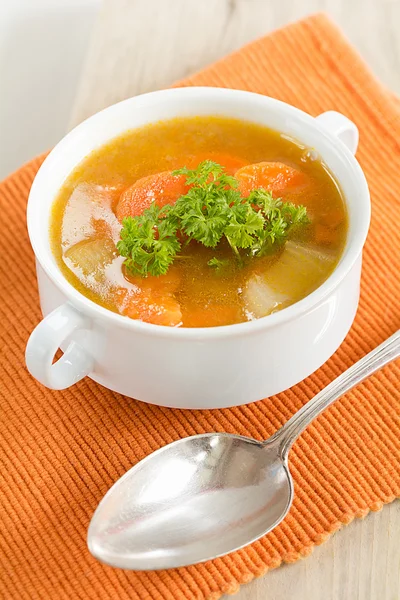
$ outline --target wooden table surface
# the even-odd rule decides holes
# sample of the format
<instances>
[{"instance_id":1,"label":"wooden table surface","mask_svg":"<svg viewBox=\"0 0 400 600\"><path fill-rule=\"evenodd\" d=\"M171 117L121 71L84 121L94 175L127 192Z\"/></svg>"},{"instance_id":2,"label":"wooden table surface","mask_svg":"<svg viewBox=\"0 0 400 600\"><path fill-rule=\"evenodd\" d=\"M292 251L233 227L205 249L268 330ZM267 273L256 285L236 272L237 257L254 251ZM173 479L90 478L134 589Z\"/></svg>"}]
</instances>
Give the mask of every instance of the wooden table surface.
<instances>
[{"instance_id":1,"label":"wooden table surface","mask_svg":"<svg viewBox=\"0 0 400 600\"><path fill-rule=\"evenodd\" d=\"M316 11L324 10L334 18L382 81L394 91L400 93L400 0L105 0L96 25L83 69L80 86L71 115L71 126L110 104L131 96L168 86L174 81L194 72L251 40L287 23ZM396 501L379 512L370 514L363 520L355 521L335 534L327 543L315 549L311 556L292 565L285 565L242 587L236 600L400 600L400 502Z\"/></svg>"}]
</instances>

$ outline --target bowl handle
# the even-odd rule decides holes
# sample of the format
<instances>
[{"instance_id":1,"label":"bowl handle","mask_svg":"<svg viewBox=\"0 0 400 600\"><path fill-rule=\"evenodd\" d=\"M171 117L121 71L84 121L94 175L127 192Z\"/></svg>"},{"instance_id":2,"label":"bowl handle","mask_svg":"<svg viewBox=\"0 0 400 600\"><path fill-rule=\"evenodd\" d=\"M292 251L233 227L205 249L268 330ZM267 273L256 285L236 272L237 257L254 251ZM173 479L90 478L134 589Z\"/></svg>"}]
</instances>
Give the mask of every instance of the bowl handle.
<instances>
[{"instance_id":1,"label":"bowl handle","mask_svg":"<svg viewBox=\"0 0 400 600\"><path fill-rule=\"evenodd\" d=\"M85 330L90 336L90 322L84 315L73 308L70 304L66 303L58 307L44 318L33 331L28 341L25 354L26 364L31 375L48 388L59 390L69 387L84 377L94 369L94 359L82 345L73 340L70 341L62 357L53 363L55 354L62 344L75 332Z\"/></svg>"},{"instance_id":2,"label":"bowl handle","mask_svg":"<svg viewBox=\"0 0 400 600\"><path fill-rule=\"evenodd\" d=\"M316 117L316 121L320 124L332 134L339 138L343 142L353 155L355 154L358 146L359 134L357 126L345 116L338 112L334 111L327 111Z\"/></svg>"}]
</instances>

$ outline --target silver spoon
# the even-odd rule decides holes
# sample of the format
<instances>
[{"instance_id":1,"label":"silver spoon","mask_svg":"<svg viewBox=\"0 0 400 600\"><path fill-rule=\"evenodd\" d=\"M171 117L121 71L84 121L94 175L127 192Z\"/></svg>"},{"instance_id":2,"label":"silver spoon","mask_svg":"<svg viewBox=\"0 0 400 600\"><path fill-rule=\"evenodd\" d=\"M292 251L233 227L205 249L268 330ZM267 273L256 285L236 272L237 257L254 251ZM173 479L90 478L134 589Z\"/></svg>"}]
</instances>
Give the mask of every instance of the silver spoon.
<instances>
[{"instance_id":1,"label":"silver spoon","mask_svg":"<svg viewBox=\"0 0 400 600\"><path fill-rule=\"evenodd\" d=\"M223 433L202 434L182 439L160 449L139 462L114 484L100 503L91 521L88 532L89 551L99 560L115 567L137 570L152 570L178 567L212 559L240 548L260 538L279 524L288 512L293 499L293 484L288 465L288 454L295 440L316 417L336 400L370 375L400 355L400 330L338 377L297 412L287 423L264 443L250 438Z\"/></svg>"}]
</instances>

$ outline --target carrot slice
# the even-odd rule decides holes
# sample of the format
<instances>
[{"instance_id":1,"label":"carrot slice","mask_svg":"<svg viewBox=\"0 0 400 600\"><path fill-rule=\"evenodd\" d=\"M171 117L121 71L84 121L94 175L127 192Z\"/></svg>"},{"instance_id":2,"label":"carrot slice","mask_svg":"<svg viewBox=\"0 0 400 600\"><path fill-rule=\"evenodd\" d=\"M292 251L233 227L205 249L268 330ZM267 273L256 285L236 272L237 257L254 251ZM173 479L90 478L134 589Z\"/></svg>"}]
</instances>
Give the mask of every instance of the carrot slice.
<instances>
[{"instance_id":1,"label":"carrot slice","mask_svg":"<svg viewBox=\"0 0 400 600\"><path fill-rule=\"evenodd\" d=\"M217 304L214 304L203 307L198 305L194 306L187 306L183 312L183 322L185 327L207 327L227 325L239 322L240 320L240 309L236 306Z\"/></svg>"},{"instance_id":2,"label":"carrot slice","mask_svg":"<svg viewBox=\"0 0 400 600\"><path fill-rule=\"evenodd\" d=\"M180 325L182 321L182 315L179 304L173 295L167 293L161 294L148 290L136 290L120 288L115 295L115 303L120 313L131 318L158 325L171 326L171 327Z\"/></svg>"},{"instance_id":3,"label":"carrot slice","mask_svg":"<svg viewBox=\"0 0 400 600\"><path fill-rule=\"evenodd\" d=\"M116 215L120 223L126 216L139 216L154 202L160 207L169 204L173 204L179 197L187 192L189 188L186 184L186 176L174 176L171 171L165 171L139 179L131 186L122 193L116 208Z\"/></svg>"},{"instance_id":4,"label":"carrot slice","mask_svg":"<svg viewBox=\"0 0 400 600\"><path fill-rule=\"evenodd\" d=\"M226 173L230 175L234 175L238 170L245 166L249 164L249 162L239 157L227 154L215 152L210 152L208 153L201 153L192 157L188 157L185 163L185 166L190 169L195 169L202 162L208 160L215 162L226 168L225 169Z\"/></svg>"},{"instance_id":5,"label":"carrot slice","mask_svg":"<svg viewBox=\"0 0 400 600\"><path fill-rule=\"evenodd\" d=\"M127 272L124 273L125 278L131 283L135 285L134 289L119 288L116 292L114 299L116 306L120 313L132 318L155 324L167 326L176 326L182 323L182 315L179 303L175 299L174 294L178 289L181 279L178 269L171 267L167 274L157 277L153 276L149 276L145 278L131 275Z\"/></svg>"},{"instance_id":6,"label":"carrot slice","mask_svg":"<svg viewBox=\"0 0 400 600\"><path fill-rule=\"evenodd\" d=\"M175 266L171 266L165 275L155 276L148 275L147 277L141 277L137 275L131 275L128 271L124 269L124 277L131 283L135 285L141 290L163 295L166 294L173 294L178 290L181 280L181 275L179 271Z\"/></svg>"},{"instance_id":7,"label":"carrot slice","mask_svg":"<svg viewBox=\"0 0 400 600\"><path fill-rule=\"evenodd\" d=\"M274 196L278 196L288 192L292 192L304 186L308 183L308 177L300 171L290 166L280 162L262 162L246 166L240 169L236 172L235 177L239 182L239 189L243 196L248 196L252 190L262 187L270 191Z\"/></svg>"}]
</instances>

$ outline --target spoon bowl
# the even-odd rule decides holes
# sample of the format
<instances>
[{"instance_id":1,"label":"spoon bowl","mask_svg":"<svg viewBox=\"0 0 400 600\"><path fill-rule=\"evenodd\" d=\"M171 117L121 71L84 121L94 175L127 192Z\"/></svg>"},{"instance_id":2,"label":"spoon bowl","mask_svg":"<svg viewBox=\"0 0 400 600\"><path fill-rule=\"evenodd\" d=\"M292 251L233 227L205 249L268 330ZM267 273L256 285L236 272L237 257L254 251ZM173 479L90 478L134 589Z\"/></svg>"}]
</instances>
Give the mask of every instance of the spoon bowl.
<instances>
[{"instance_id":1,"label":"spoon bowl","mask_svg":"<svg viewBox=\"0 0 400 600\"><path fill-rule=\"evenodd\" d=\"M113 566L137 570L158 569L192 564L204 560L205 549L213 548L213 556L220 556L244 546L269 531L284 518L292 502L293 492L292 480L286 464L279 455L279 445L277 441L262 443L252 439L223 433L213 433L185 438L162 448L139 463L129 471L112 487L98 507L90 525L88 537L89 549L94 556Z\"/></svg>"},{"instance_id":2,"label":"spoon bowl","mask_svg":"<svg viewBox=\"0 0 400 600\"><path fill-rule=\"evenodd\" d=\"M374 372L400 355L400 333L399 331L347 370L299 410L287 423L265 442L225 433L211 433L194 436L174 442L148 456L127 472L109 491L100 503L89 526L88 537L89 550L99 560L116 567L138 570L174 568L212 559L240 548L256 540L274 528L287 514L293 498L293 484L288 465L289 452L295 440L318 415L341 396Z\"/></svg>"}]
</instances>

